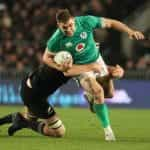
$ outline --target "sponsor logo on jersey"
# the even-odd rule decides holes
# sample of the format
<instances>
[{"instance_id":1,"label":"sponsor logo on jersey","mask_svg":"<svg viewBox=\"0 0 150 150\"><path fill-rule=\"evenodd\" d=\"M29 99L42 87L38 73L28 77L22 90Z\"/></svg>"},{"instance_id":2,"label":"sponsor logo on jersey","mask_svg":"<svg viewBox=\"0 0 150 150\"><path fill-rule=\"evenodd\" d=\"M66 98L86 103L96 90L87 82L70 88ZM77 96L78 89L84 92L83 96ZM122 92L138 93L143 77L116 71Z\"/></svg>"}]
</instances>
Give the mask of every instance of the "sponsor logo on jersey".
<instances>
[{"instance_id":1,"label":"sponsor logo on jersey","mask_svg":"<svg viewBox=\"0 0 150 150\"><path fill-rule=\"evenodd\" d=\"M85 45L84 43L80 43L78 44L77 44L75 49L77 49L75 50L79 52L82 51L84 49Z\"/></svg>"},{"instance_id":2,"label":"sponsor logo on jersey","mask_svg":"<svg viewBox=\"0 0 150 150\"><path fill-rule=\"evenodd\" d=\"M74 45L70 42L69 42L65 44L66 48L72 47Z\"/></svg>"},{"instance_id":3,"label":"sponsor logo on jersey","mask_svg":"<svg viewBox=\"0 0 150 150\"><path fill-rule=\"evenodd\" d=\"M87 37L87 33L86 32L82 32L80 35L81 39L86 39Z\"/></svg>"}]
</instances>

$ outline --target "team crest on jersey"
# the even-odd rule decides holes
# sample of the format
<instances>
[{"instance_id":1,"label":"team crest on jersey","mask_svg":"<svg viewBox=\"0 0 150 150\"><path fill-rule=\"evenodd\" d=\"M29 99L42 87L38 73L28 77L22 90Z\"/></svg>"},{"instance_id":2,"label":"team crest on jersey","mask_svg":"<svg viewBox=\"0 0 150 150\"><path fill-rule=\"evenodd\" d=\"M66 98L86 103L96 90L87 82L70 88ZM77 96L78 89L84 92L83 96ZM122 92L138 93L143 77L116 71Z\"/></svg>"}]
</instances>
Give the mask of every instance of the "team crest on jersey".
<instances>
[{"instance_id":1,"label":"team crest on jersey","mask_svg":"<svg viewBox=\"0 0 150 150\"><path fill-rule=\"evenodd\" d=\"M73 46L74 45L70 42L69 42L64 45L68 48Z\"/></svg>"},{"instance_id":2,"label":"team crest on jersey","mask_svg":"<svg viewBox=\"0 0 150 150\"><path fill-rule=\"evenodd\" d=\"M85 46L85 44L83 43L79 43L78 45L77 43L76 49L75 47L76 51L78 51L79 52L83 50Z\"/></svg>"},{"instance_id":3,"label":"team crest on jersey","mask_svg":"<svg viewBox=\"0 0 150 150\"><path fill-rule=\"evenodd\" d=\"M80 36L82 39L86 39L87 37L87 33L86 32L82 32L80 35Z\"/></svg>"}]
</instances>

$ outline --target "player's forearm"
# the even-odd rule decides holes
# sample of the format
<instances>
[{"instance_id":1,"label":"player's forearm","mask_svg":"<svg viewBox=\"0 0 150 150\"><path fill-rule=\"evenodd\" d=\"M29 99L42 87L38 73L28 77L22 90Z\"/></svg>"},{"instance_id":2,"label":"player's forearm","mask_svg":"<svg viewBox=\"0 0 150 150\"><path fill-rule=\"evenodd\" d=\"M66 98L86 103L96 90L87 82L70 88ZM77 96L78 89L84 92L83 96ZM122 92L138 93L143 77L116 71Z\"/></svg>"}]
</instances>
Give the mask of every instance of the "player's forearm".
<instances>
[{"instance_id":1,"label":"player's forearm","mask_svg":"<svg viewBox=\"0 0 150 150\"><path fill-rule=\"evenodd\" d=\"M65 76L76 76L86 72L92 71L96 71L96 65L99 65L95 63L90 63L92 64L80 65L76 65L74 64L70 69L65 72L64 73Z\"/></svg>"},{"instance_id":2,"label":"player's forearm","mask_svg":"<svg viewBox=\"0 0 150 150\"><path fill-rule=\"evenodd\" d=\"M119 31L127 33L130 39L143 40L145 38L143 34L142 33L142 32L137 31L130 28L128 26L121 22L116 20L105 18L103 18L103 23L105 28L112 28Z\"/></svg>"},{"instance_id":3,"label":"player's forearm","mask_svg":"<svg viewBox=\"0 0 150 150\"><path fill-rule=\"evenodd\" d=\"M122 22L116 20L112 20L111 24L111 28L115 29L119 31L124 32L128 34L129 34L134 31L126 25L127 24L121 23Z\"/></svg>"}]
</instances>

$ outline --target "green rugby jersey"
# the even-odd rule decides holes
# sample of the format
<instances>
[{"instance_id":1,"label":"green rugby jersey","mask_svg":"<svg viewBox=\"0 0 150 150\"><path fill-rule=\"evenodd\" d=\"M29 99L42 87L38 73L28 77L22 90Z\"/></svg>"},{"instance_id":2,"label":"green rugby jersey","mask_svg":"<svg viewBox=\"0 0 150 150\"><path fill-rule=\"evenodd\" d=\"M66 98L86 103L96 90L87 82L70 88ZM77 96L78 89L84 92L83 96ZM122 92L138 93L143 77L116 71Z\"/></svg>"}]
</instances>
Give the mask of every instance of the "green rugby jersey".
<instances>
[{"instance_id":1,"label":"green rugby jersey","mask_svg":"<svg viewBox=\"0 0 150 150\"><path fill-rule=\"evenodd\" d=\"M54 52L55 53L63 50L68 51L72 54L73 58L74 64L86 64L94 62L99 56L100 55L99 51L96 47L95 41L94 40L93 33L94 29L102 27L102 22L100 17L90 16L82 16L78 17L75 17L75 28L76 28L73 36L67 36L59 29L56 30L56 31L48 41L47 43L47 47L50 52Z\"/></svg>"}]
</instances>

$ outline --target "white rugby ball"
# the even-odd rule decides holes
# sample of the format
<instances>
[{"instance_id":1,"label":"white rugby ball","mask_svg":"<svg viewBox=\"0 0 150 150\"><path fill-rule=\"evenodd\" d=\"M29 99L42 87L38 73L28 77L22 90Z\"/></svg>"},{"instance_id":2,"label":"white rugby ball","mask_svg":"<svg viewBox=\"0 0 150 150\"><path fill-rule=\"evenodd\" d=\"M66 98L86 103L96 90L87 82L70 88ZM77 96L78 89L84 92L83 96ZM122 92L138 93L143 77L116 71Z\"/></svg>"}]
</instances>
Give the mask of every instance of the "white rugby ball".
<instances>
[{"instance_id":1,"label":"white rugby ball","mask_svg":"<svg viewBox=\"0 0 150 150\"><path fill-rule=\"evenodd\" d=\"M54 60L58 65L59 63L59 65L64 63L65 62L69 62L73 59L71 54L67 51L61 51L55 54L57 55L54 56Z\"/></svg>"}]
</instances>

